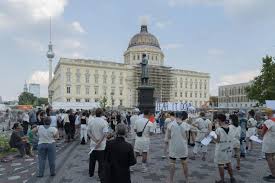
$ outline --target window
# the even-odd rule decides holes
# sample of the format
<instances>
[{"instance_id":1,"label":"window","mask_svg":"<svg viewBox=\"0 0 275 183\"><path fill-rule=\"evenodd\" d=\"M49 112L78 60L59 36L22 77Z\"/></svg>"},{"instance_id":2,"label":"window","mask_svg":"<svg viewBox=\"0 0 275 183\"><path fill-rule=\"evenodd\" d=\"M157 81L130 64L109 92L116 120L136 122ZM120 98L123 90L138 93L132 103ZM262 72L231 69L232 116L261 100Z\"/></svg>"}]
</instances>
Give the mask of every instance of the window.
<instances>
[{"instance_id":1,"label":"window","mask_svg":"<svg viewBox=\"0 0 275 183\"><path fill-rule=\"evenodd\" d=\"M98 74L96 74L95 77L95 83L98 84Z\"/></svg>"},{"instance_id":2,"label":"window","mask_svg":"<svg viewBox=\"0 0 275 183\"><path fill-rule=\"evenodd\" d=\"M195 89L197 89L197 85L198 86L196 82L195 84Z\"/></svg>"},{"instance_id":3,"label":"window","mask_svg":"<svg viewBox=\"0 0 275 183\"><path fill-rule=\"evenodd\" d=\"M158 57L156 55L155 59L158 60Z\"/></svg>"},{"instance_id":4,"label":"window","mask_svg":"<svg viewBox=\"0 0 275 183\"><path fill-rule=\"evenodd\" d=\"M120 77L120 85L123 85L123 77Z\"/></svg>"},{"instance_id":5,"label":"window","mask_svg":"<svg viewBox=\"0 0 275 183\"><path fill-rule=\"evenodd\" d=\"M112 75L112 84L115 84L115 77L116 76Z\"/></svg>"},{"instance_id":6,"label":"window","mask_svg":"<svg viewBox=\"0 0 275 183\"><path fill-rule=\"evenodd\" d=\"M107 75L105 73L103 76L103 83L106 84L107 82Z\"/></svg>"},{"instance_id":7,"label":"window","mask_svg":"<svg viewBox=\"0 0 275 183\"><path fill-rule=\"evenodd\" d=\"M67 98L67 102L70 102L72 100L69 98Z\"/></svg>"},{"instance_id":8,"label":"window","mask_svg":"<svg viewBox=\"0 0 275 183\"><path fill-rule=\"evenodd\" d=\"M185 97L189 96L188 95L187 91L186 93L185 91Z\"/></svg>"},{"instance_id":9,"label":"window","mask_svg":"<svg viewBox=\"0 0 275 183\"><path fill-rule=\"evenodd\" d=\"M192 92L190 92L190 97L192 97Z\"/></svg>"},{"instance_id":10,"label":"window","mask_svg":"<svg viewBox=\"0 0 275 183\"><path fill-rule=\"evenodd\" d=\"M66 78L67 82L71 82L71 75L68 71L66 74Z\"/></svg>"},{"instance_id":11,"label":"window","mask_svg":"<svg viewBox=\"0 0 275 183\"><path fill-rule=\"evenodd\" d=\"M123 106L123 100L120 100L120 106Z\"/></svg>"},{"instance_id":12,"label":"window","mask_svg":"<svg viewBox=\"0 0 275 183\"><path fill-rule=\"evenodd\" d=\"M181 93L180 91L180 97L184 96L183 95L182 91Z\"/></svg>"},{"instance_id":13,"label":"window","mask_svg":"<svg viewBox=\"0 0 275 183\"><path fill-rule=\"evenodd\" d=\"M183 86L182 80L180 83L180 88L184 87Z\"/></svg>"},{"instance_id":14,"label":"window","mask_svg":"<svg viewBox=\"0 0 275 183\"><path fill-rule=\"evenodd\" d=\"M122 97L123 93L123 88L120 88L120 94Z\"/></svg>"},{"instance_id":15,"label":"window","mask_svg":"<svg viewBox=\"0 0 275 183\"><path fill-rule=\"evenodd\" d=\"M67 68L67 72L70 72L70 68Z\"/></svg>"},{"instance_id":16,"label":"window","mask_svg":"<svg viewBox=\"0 0 275 183\"><path fill-rule=\"evenodd\" d=\"M135 58L135 54L133 57L133 60L135 60L136 56Z\"/></svg>"},{"instance_id":17,"label":"window","mask_svg":"<svg viewBox=\"0 0 275 183\"><path fill-rule=\"evenodd\" d=\"M94 91L95 93L93 94L97 95L98 93L98 87L93 88L96 90Z\"/></svg>"},{"instance_id":18,"label":"window","mask_svg":"<svg viewBox=\"0 0 275 183\"><path fill-rule=\"evenodd\" d=\"M72 88L68 86L67 87L67 94L70 94L71 93L70 89Z\"/></svg>"},{"instance_id":19,"label":"window","mask_svg":"<svg viewBox=\"0 0 275 183\"><path fill-rule=\"evenodd\" d=\"M90 99L85 99L85 102L90 102Z\"/></svg>"},{"instance_id":20,"label":"window","mask_svg":"<svg viewBox=\"0 0 275 183\"><path fill-rule=\"evenodd\" d=\"M204 87L205 91L207 89L207 85L205 83Z\"/></svg>"},{"instance_id":21,"label":"window","mask_svg":"<svg viewBox=\"0 0 275 183\"><path fill-rule=\"evenodd\" d=\"M188 83L186 78L185 80L185 87L187 90L188 87Z\"/></svg>"},{"instance_id":22,"label":"window","mask_svg":"<svg viewBox=\"0 0 275 183\"><path fill-rule=\"evenodd\" d=\"M80 102L80 99L76 99L76 102Z\"/></svg>"},{"instance_id":23,"label":"window","mask_svg":"<svg viewBox=\"0 0 275 183\"><path fill-rule=\"evenodd\" d=\"M200 93L200 98L202 98L202 93Z\"/></svg>"},{"instance_id":24,"label":"window","mask_svg":"<svg viewBox=\"0 0 275 183\"><path fill-rule=\"evenodd\" d=\"M85 79L86 83L89 83L90 79L90 74L88 73L85 74Z\"/></svg>"},{"instance_id":25,"label":"window","mask_svg":"<svg viewBox=\"0 0 275 183\"><path fill-rule=\"evenodd\" d=\"M195 93L195 98L197 98L197 93Z\"/></svg>"},{"instance_id":26,"label":"window","mask_svg":"<svg viewBox=\"0 0 275 183\"><path fill-rule=\"evenodd\" d=\"M175 92L175 97L177 97L177 92Z\"/></svg>"},{"instance_id":27,"label":"window","mask_svg":"<svg viewBox=\"0 0 275 183\"><path fill-rule=\"evenodd\" d=\"M76 77L76 82L78 82L79 84L80 80L80 74L77 74Z\"/></svg>"},{"instance_id":28,"label":"window","mask_svg":"<svg viewBox=\"0 0 275 183\"><path fill-rule=\"evenodd\" d=\"M207 94L205 92L204 94L204 98L206 98Z\"/></svg>"},{"instance_id":29,"label":"window","mask_svg":"<svg viewBox=\"0 0 275 183\"><path fill-rule=\"evenodd\" d=\"M89 95L90 91L89 92L90 88L88 87L86 87L86 95Z\"/></svg>"},{"instance_id":30,"label":"window","mask_svg":"<svg viewBox=\"0 0 275 183\"><path fill-rule=\"evenodd\" d=\"M111 95L115 95L115 88L112 88L111 91Z\"/></svg>"},{"instance_id":31,"label":"window","mask_svg":"<svg viewBox=\"0 0 275 183\"><path fill-rule=\"evenodd\" d=\"M140 60L140 55L137 55L137 60Z\"/></svg>"},{"instance_id":32,"label":"window","mask_svg":"<svg viewBox=\"0 0 275 183\"><path fill-rule=\"evenodd\" d=\"M76 86L76 91L77 95L80 95L80 86L78 86L80 85Z\"/></svg>"}]
</instances>

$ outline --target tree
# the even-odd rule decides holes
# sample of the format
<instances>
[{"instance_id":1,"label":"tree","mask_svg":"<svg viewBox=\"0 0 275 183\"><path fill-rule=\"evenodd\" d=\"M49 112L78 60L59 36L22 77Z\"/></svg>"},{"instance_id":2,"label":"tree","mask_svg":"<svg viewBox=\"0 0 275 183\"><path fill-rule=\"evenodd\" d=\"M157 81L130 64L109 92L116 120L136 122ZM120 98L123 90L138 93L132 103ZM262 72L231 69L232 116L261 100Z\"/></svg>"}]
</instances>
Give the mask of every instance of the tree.
<instances>
[{"instance_id":1,"label":"tree","mask_svg":"<svg viewBox=\"0 0 275 183\"><path fill-rule=\"evenodd\" d=\"M33 105L36 100L36 98L32 93L26 92L22 92L18 98L19 98L19 105Z\"/></svg>"},{"instance_id":2,"label":"tree","mask_svg":"<svg viewBox=\"0 0 275 183\"><path fill-rule=\"evenodd\" d=\"M107 105L107 97L105 96L100 100L100 104L101 108L105 109Z\"/></svg>"},{"instance_id":3,"label":"tree","mask_svg":"<svg viewBox=\"0 0 275 183\"><path fill-rule=\"evenodd\" d=\"M40 97L42 98L38 98L37 101L38 105L37 103L38 106L47 105L48 103L48 98L46 98Z\"/></svg>"},{"instance_id":4,"label":"tree","mask_svg":"<svg viewBox=\"0 0 275 183\"><path fill-rule=\"evenodd\" d=\"M273 60L272 61L272 57L267 55L267 56L262 59L263 64L262 67L260 75L253 79L255 80L252 81L252 85L246 88L247 95L249 99L253 100L257 100L259 103L260 104L264 104L265 102L265 100L275 100L275 64Z\"/></svg>"}]
</instances>

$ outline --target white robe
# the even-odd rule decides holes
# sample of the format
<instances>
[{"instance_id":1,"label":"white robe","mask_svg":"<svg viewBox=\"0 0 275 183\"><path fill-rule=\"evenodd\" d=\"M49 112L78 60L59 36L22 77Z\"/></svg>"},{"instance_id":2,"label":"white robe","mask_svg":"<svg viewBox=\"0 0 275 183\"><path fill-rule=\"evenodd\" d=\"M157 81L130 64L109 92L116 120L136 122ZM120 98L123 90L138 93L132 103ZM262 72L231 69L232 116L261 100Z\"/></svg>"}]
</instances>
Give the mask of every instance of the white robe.
<instances>
[{"instance_id":1,"label":"white robe","mask_svg":"<svg viewBox=\"0 0 275 183\"><path fill-rule=\"evenodd\" d=\"M214 162L217 164L224 164L229 163L231 162L232 150L232 146L233 132L229 127L229 131L228 134L220 127L218 127L215 132L219 137L220 135L220 142L218 143L216 143L215 151Z\"/></svg>"},{"instance_id":2,"label":"white robe","mask_svg":"<svg viewBox=\"0 0 275 183\"><path fill-rule=\"evenodd\" d=\"M169 141L169 157L174 158L186 158L188 155L188 149L186 136L186 132L188 132L191 128L191 126L185 122L185 121L180 124L179 124L175 121L174 121L170 123L168 127L168 130L171 131L171 138Z\"/></svg>"},{"instance_id":3,"label":"white robe","mask_svg":"<svg viewBox=\"0 0 275 183\"><path fill-rule=\"evenodd\" d=\"M233 137L232 144L233 148L240 148L240 142L241 128L240 126L237 127L233 125L228 126L231 128L233 135L234 139Z\"/></svg>"},{"instance_id":4,"label":"white robe","mask_svg":"<svg viewBox=\"0 0 275 183\"><path fill-rule=\"evenodd\" d=\"M254 118L250 118L247 123L247 125L248 129L246 133L246 137L249 138L257 133L257 127L256 129L257 123L257 122Z\"/></svg>"},{"instance_id":5,"label":"white robe","mask_svg":"<svg viewBox=\"0 0 275 183\"><path fill-rule=\"evenodd\" d=\"M263 138L262 151L265 153L275 153L275 122L271 120L266 120L264 123L264 124L268 129L266 133Z\"/></svg>"},{"instance_id":6,"label":"white robe","mask_svg":"<svg viewBox=\"0 0 275 183\"><path fill-rule=\"evenodd\" d=\"M208 128L209 124L211 124L211 121L207 119L199 118L192 124L195 124L197 127L198 131L195 141L200 143L206 136L209 131Z\"/></svg>"}]
</instances>

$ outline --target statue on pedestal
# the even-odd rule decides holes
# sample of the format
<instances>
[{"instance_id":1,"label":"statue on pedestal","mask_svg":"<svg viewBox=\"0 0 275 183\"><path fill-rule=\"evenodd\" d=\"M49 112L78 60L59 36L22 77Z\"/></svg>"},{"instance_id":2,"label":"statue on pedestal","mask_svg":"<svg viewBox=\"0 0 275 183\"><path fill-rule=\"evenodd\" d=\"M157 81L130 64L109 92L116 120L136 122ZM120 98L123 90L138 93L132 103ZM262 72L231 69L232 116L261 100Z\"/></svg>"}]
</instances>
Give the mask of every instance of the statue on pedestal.
<instances>
[{"instance_id":1,"label":"statue on pedestal","mask_svg":"<svg viewBox=\"0 0 275 183\"><path fill-rule=\"evenodd\" d=\"M142 70L141 75L141 83L142 85L146 85L150 84L148 82L149 78L148 67L148 59L146 58L146 54L143 54L142 57L142 62L140 63L141 65L141 72Z\"/></svg>"}]
</instances>

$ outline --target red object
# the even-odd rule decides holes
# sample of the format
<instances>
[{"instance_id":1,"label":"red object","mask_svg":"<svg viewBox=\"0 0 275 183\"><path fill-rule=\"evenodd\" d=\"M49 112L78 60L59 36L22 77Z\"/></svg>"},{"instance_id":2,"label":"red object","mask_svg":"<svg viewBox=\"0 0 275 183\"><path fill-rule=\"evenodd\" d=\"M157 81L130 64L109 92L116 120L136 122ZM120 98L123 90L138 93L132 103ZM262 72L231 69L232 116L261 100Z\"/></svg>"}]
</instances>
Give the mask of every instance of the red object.
<instances>
[{"instance_id":1,"label":"red object","mask_svg":"<svg viewBox=\"0 0 275 183\"><path fill-rule=\"evenodd\" d=\"M155 122L155 118L152 114L152 116L150 116L149 121L153 123Z\"/></svg>"}]
</instances>

